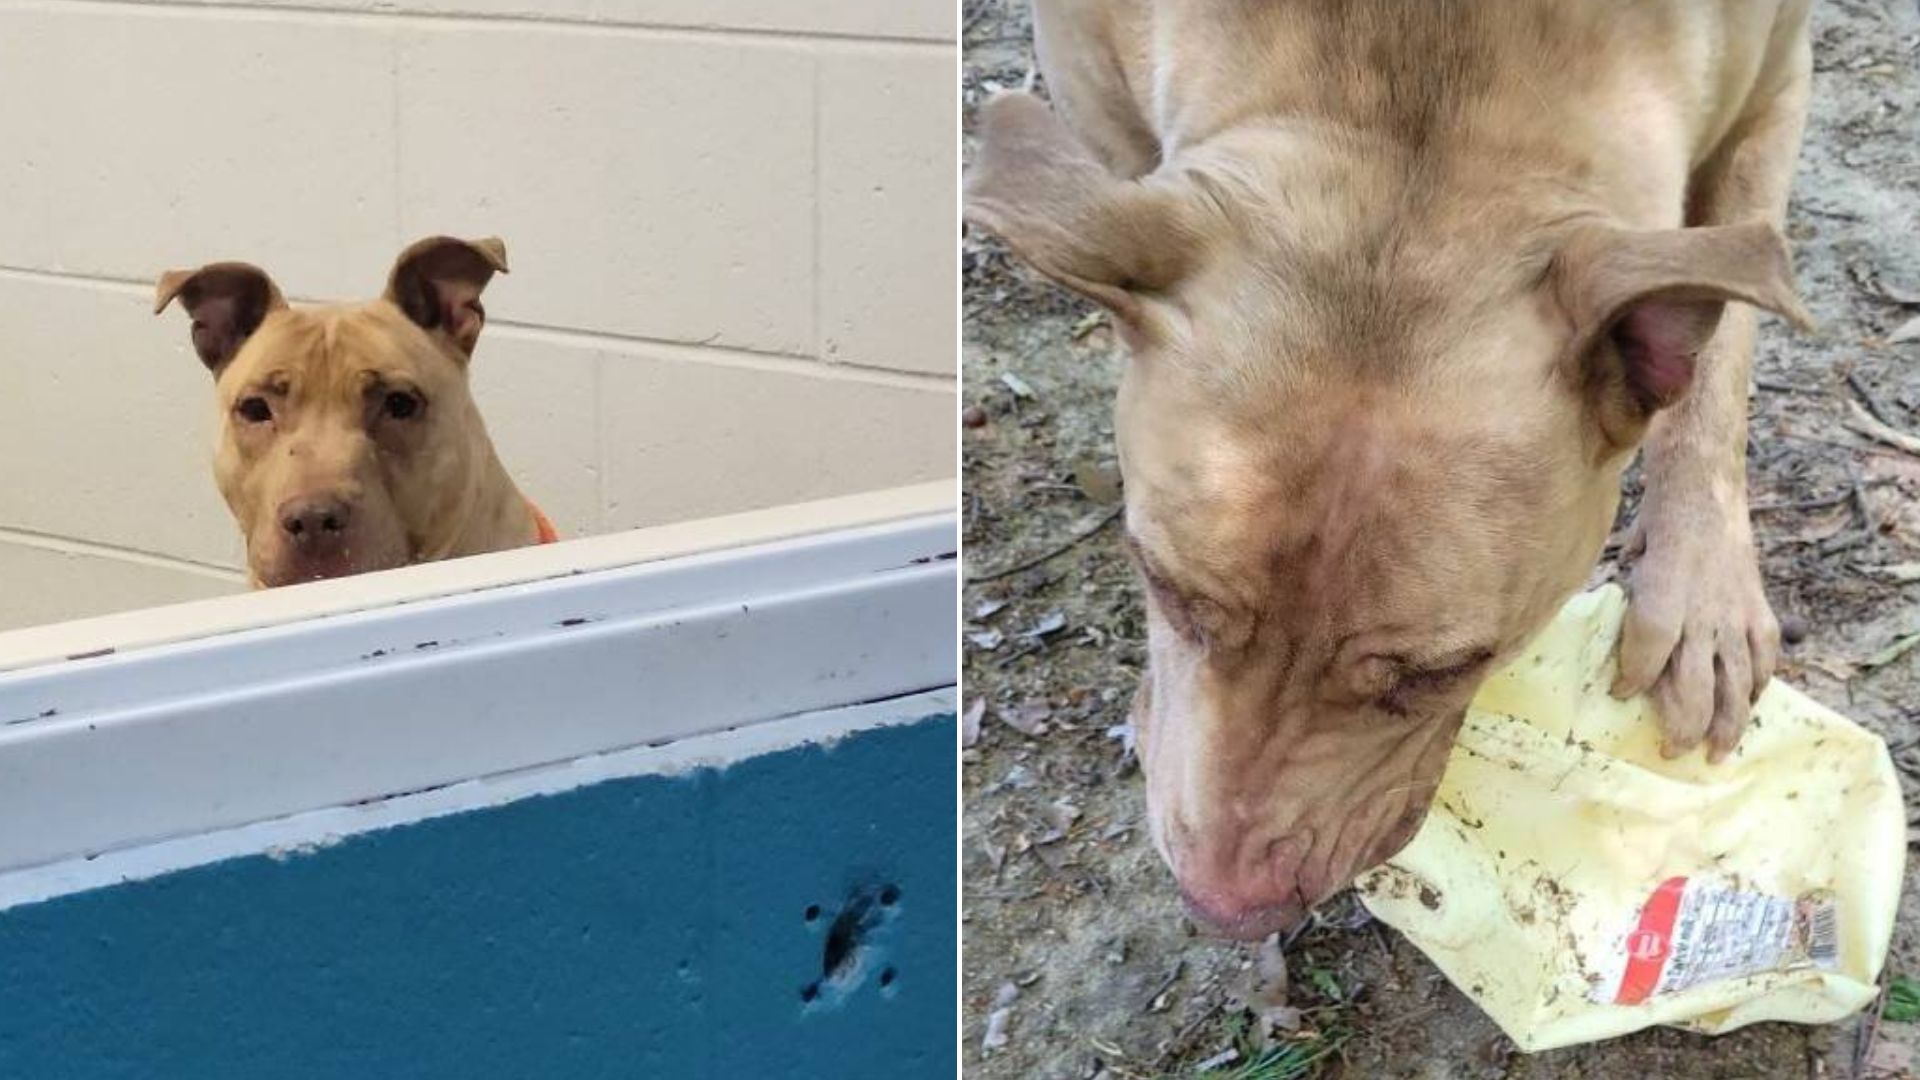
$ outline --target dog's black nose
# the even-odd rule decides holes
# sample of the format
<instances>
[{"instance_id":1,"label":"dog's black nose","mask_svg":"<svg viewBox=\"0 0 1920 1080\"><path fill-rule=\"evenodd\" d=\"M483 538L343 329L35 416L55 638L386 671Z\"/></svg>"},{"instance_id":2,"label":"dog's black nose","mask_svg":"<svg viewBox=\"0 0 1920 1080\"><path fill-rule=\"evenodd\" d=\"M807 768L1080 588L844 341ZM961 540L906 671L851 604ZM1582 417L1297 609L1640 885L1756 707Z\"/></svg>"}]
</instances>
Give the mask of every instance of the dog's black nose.
<instances>
[{"instance_id":1,"label":"dog's black nose","mask_svg":"<svg viewBox=\"0 0 1920 1080\"><path fill-rule=\"evenodd\" d=\"M343 500L329 496L289 498L279 509L280 522L284 531L297 543L322 543L337 539L345 532L351 517L351 507Z\"/></svg>"}]
</instances>

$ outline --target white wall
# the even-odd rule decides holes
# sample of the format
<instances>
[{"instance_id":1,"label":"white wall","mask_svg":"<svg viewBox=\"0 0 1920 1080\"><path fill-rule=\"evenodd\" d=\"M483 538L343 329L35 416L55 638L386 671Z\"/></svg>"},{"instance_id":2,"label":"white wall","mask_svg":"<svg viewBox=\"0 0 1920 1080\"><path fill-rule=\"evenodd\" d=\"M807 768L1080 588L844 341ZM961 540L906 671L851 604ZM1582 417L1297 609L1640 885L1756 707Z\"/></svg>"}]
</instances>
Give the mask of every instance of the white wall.
<instances>
[{"instance_id":1,"label":"white wall","mask_svg":"<svg viewBox=\"0 0 1920 1080\"><path fill-rule=\"evenodd\" d=\"M371 297L403 243L429 233L503 236L514 272L494 281L474 370L475 389L508 469L569 535L628 528L954 475L955 111L953 0L179 0L0 0L0 627L232 590L241 558L234 528L210 481L211 393L178 311L151 317L151 282L162 269L233 257L263 264L294 300Z\"/></svg>"}]
</instances>

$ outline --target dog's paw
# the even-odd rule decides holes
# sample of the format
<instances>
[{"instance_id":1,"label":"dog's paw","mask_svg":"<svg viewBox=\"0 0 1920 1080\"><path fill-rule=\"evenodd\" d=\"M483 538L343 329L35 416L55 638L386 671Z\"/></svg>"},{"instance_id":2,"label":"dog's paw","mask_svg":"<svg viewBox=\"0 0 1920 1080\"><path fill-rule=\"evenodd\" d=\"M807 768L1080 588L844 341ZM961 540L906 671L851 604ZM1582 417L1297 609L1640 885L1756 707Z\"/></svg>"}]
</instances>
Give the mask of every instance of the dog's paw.
<instances>
[{"instance_id":1,"label":"dog's paw","mask_svg":"<svg viewBox=\"0 0 1920 1080\"><path fill-rule=\"evenodd\" d=\"M1665 755L1676 758L1706 742L1709 761L1720 761L1736 747L1749 722L1752 705L1769 682L1779 656L1780 628L1763 591L1743 499L1736 513L1705 509L1698 501L1678 512L1657 503L1644 503L1627 550L1634 557L1628 580L1629 602L1618 644L1619 670L1612 692L1618 698L1649 692L1663 726Z\"/></svg>"}]
</instances>

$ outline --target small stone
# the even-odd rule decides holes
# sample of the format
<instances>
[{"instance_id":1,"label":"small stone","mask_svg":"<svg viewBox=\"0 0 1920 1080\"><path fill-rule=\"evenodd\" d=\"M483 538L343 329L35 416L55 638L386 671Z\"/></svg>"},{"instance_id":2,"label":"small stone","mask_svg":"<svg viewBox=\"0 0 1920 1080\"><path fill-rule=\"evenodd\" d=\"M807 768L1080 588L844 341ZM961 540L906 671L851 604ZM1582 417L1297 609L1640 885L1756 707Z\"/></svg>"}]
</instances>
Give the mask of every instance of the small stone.
<instances>
[{"instance_id":1,"label":"small stone","mask_svg":"<svg viewBox=\"0 0 1920 1080\"><path fill-rule=\"evenodd\" d=\"M987 412L978 405L971 405L962 410L961 421L964 427L971 429L976 429L985 426L988 420Z\"/></svg>"},{"instance_id":2,"label":"small stone","mask_svg":"<svg viewBox=\"0 0 1920 1080\"><path fill-rule=\"evenodd\" d=\"M1806 639L1809 631L1807 620L1798 614L1788 613L1780 617L1779 624L1781 640L1788 645L1797 644Z\"/></svg>"}]
</instances>

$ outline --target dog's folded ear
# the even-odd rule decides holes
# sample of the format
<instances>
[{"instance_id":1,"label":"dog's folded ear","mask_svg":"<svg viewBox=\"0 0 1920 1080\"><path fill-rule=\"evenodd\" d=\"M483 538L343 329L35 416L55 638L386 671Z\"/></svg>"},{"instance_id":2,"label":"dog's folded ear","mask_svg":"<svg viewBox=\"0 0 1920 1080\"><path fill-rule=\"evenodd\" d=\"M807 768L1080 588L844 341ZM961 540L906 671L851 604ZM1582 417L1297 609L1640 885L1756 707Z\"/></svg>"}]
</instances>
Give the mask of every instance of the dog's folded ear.
<instances>
[{"instance_id":1,"label":"dog's folded ear","mask_svg":"<svg viewBox=\"0 0 1920 1080\"><path fill-rule=\"evenodd\" d=\"M158 279L154 312L159 315L177 296L192 320L192 343L199 358L216 377L271 312L288 307L278 287L264 271L248 263L220 262L193 269L169 270Z\"/></svg>"},{"instance_id":2,"label":"dog's folded ear","mask_svg":"<svg viewBox=\"0 0 1920 1080\"><path fill-rule=\"evenodd\" d=\"M505 244L497 238L466 240L445 236L435 236L416 241L400 253L391 271L384 297L402 310L412 322L427 330L444 333L465 357L470 357L485 322L485 312L479 298L494 274L508 272Z\"/></svg>"},{"instance_id":3,"label":"dog's folded ear","mask_svg":"<svg viewBox=\"0 0 1920 1080\"><path fill-rule=\"evenodd\" d=\"M1053 280L1102 304L1138 330L1152 332L1154 295L1166 291L1188 272L1200 247L1191 195L1181 186L1157 175L1129 181L1111 173L1076 138L1041 100L1026 92L1008 92L986 103L980 115L978 154L966 186L965 215L969 222L1000 237L1020 256Z\"/></svg>"},{"instance_id":4,"label":"dog's folded ear","mask_svg":"<svg viewBox=\"0 0 1920 1080\"><path fill-rule=\"evenodd\" d=\"M1567 359L1600 408L1603 427L1637 429L1656 411L1681 399L1693 383L1700 354L1712 337L1728 302L1742 302L1771 311L1804 331L1814 326L1795 292L1786 244L1776 229L1763 223L1726 226L1639 231L1592 225L1579 227L1561 247L1551 273L1556 298L1574 327Z\"/></svg>"}]
</instances>

